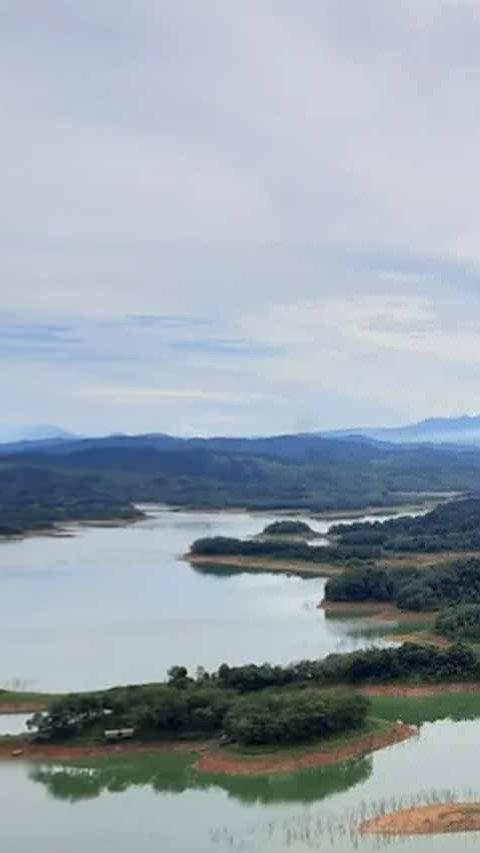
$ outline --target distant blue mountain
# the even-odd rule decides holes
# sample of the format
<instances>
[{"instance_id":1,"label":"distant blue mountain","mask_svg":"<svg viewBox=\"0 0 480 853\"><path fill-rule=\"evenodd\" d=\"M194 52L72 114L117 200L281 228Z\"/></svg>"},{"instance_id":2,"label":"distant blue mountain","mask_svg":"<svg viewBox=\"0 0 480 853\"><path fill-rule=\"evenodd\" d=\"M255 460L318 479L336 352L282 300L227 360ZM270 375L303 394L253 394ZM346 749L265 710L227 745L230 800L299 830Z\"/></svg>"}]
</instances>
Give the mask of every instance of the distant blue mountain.
<instances>
[{"instance_id":1,"label":"distant blue mountain","mask_svg":"<svg viewBox=\"0 0 480 853\"><path fill-rule=\"evenodd\" d=\"M416 443L480 445L480 415L445 418L429 418L416 423L400 427L356 428L336 430L319 433L322 437L331 438L337 438L359 436L375 441L393 443Z\"/></svg>"},{"instance_id":2,"label":"distant blue mountain","mask_svg":"<svg viewBox=\"0 0 480 853\"><path fill-rule=\"evenodd\" d=\"M68 432L57 426L45 424L23 425L0 424L0 443L8 443L28 441L40 441L62 439L72 439L75 437L73 433Z\"/></svg>"}]
</instances>

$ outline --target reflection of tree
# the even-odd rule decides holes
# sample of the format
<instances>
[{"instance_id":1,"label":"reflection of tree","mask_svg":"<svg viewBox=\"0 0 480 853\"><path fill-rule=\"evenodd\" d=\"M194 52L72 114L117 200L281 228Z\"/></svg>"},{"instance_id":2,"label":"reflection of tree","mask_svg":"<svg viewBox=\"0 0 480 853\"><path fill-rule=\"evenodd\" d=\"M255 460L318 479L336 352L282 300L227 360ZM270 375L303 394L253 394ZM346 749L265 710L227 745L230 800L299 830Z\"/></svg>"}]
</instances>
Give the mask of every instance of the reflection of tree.
<instances>
[{"instance_id":1,"label":"reflection of tree","mask_svg":"<svg viewBox=\"0 0 480 853\"><path fill-rule=\"evenodd\" d=\"M31 781L43 784L53 797L73 802L99 796L102 792L120 793L133 786L151 786L155 791L180 793L190 786L188 780L192 758L191 754L182 756L132 756L93 761L89 763L83 761L69 765L42 765L33 767L29 774Z\"/></svg>"},{"instance_id":2,"label":"reflection of tree","mask_svg":"<svg viewBox=\"0 0 480 853\"><path fill-rule=\"evenodd\" d=\"M210 781L222 788L231 796L241 801L250 803L257 802L264 804L279 802L313 802L346 790L367 779L372 769L371 757L365 757L335 765L306 769L292 774L273 774L254 776L209 776Z\"/></svg>"},{"instance_id":3,"label":"reflection of tree","mask_svg":"<svg viewBox=\"0 0 480 853\"><path fill-rule=\"evenodd\" d=\"M120 793L133 786L149 786L156 792L181 793L187 789L205 790L211 787L221 788L231 797L245 803L313 802L350 788L365 780L371 773L371 758L366 757L332 766L307 769L296 773L258 776L236 776L201 774L194 770L192 754L159 755L133 755L67 765L40 765L33 767L30 773L31 780L44 785L51 796L71 802L97 797L103 792Z\"/></svg>"}]
</instances>

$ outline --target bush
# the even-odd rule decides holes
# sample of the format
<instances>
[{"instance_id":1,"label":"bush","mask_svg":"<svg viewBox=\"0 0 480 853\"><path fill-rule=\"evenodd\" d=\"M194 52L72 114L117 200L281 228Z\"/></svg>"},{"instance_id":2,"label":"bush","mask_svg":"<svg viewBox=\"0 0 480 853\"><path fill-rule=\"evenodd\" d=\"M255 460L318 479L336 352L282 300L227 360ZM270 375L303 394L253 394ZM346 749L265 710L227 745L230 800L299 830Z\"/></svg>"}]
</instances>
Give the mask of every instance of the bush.
<instances>
[{"instance_id":1,"label":"bush","mask_svg":"<svg viewBox=\"0 0 480 853\"><path fill-rule=\"evenodd\" d=\"M480 640L480 604L472 604L444 609L438 616L435 625L435 629L440 633L452 639Z\"/></svg>"}]
</instances>

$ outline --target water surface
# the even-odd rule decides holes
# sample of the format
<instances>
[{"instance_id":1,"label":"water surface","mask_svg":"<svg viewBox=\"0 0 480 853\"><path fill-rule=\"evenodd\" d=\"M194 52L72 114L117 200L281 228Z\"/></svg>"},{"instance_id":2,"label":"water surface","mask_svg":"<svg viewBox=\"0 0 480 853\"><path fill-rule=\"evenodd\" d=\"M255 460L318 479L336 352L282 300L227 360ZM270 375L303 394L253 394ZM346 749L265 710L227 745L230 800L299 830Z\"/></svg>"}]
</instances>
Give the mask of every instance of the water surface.
<instances>
[{"instance_id":1,"label":"water surface","mask_svg":"<svg viewBox=\"0 0 480 853\"><path fill-rule=\"evenodd\" d=\"M200 776L193 768L190 757L117 756L96 763L38 764L0 764L0 812L2 816L2 841L9 853L26 853L33 848L40 853L55 853L68 849L70 853L105 853L109 851L145 853L160 849L164 853L303 853L316 849L331 853L350 853L356 849L370 853L386 846L395 853L455 853L479 847L476 833L383 841L374 837L357 837L356 828L364 816L386 809L455 796L460 799L477 797L480 786L476 750L471 748L480 739L480 721L454 722L448 719L423 725L418 737L370 756L333 767L319 768L283 776L245 777Z\"/></svg>"},{"instance_id":2,"label":"water surface","mask_svg":"<svg viewBox=\"0 0 480 853\"><path fill-rule=\"evenodd\" d=\"M215 669L222 663L269 662L280 663L358 647L377 641L379 632L369 621L328 619L318 606L323 597L325 580L268 573L205 573L179 559L195 538L212 535L243 536L255 534L278 515L250 515L244 512L175 512L151 508L148 520L118 528L72 527L70 537L34 537L0 544L0 607L2 630L2 658L0 668L0 685L27 689L61 691L99 688L115 684L160 680L172 664L183 664L193 672L197 666ZM324 534L332 522L310 521L313 528Z\"/></svg>"}]
</instances>

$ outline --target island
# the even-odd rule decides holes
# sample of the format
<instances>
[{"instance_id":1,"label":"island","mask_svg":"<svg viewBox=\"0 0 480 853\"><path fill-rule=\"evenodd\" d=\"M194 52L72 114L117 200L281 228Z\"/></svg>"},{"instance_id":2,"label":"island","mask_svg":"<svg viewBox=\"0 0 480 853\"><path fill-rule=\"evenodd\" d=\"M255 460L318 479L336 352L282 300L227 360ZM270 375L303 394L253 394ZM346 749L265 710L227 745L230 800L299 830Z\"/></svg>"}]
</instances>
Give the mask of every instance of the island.
<instances>
[{"instance_id":1,"label":"island","mask_svg":"<svg viewBox=\"0 0 480 853\"><path fill-rule=\"evenodd\" d=\"M480 802L448 802L448 803L423 805L386 814L380 815L364 822L360 826L360 834L373 834L389 836L428 835L476 831L480 831Z\"/></svg>"},{"instance_id":2,"label":"island","mask_svg":"<svg viewBox=\"0 0 480 853\"><path fill-rule=\"evenodd\" d=\"M365 650L292 663L286 666L268 664L233 666L224 663L213 673L200 668L193 677L183 665L172 666L165 682L123 686L96 691L45 697L45 707L32 715L30 736L0 738L0 758L102 755L117 749L148 751L187 749L197 754L197 767L206 772L273 772L335 762L365 754L411 736L417 729L394 718L379 716L377 707L372 713L372 696L382 696L387 685L411 687L413 697L421 684L446 693L450 689L479 690L480 659L472 649L458 643L445 649L427 650L419 645L406 643L396 648ZM0 711L3 700L13 706L12 694L0 695ZM37 693L31 697L39 708L42 697Z\"/></svg>"}]
</instances>

